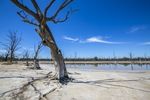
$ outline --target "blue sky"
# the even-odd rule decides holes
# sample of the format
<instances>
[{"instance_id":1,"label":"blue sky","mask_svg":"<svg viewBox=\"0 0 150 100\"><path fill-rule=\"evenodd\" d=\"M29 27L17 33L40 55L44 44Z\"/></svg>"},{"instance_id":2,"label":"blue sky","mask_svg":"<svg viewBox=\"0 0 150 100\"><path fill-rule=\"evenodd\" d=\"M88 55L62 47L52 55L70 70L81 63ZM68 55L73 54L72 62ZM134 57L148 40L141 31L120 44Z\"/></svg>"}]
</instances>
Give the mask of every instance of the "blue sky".
<instances>
[{"instance_id":1,"label":"blue sky","mask_svg":"<svg viewBox=\"0 0 150 100\"><path fill-rule=\"evenodd\" d=\"M124 57L124 56L128 57L131 50L135 56L133 57L142 56L142 58L145 54L150 57L150 0L74 0L69 6L60 13L58 18L64 18L67 10L71 8L76 9L80 9L80 11L70 14L69 19L64 23L54 24L50 22L48 24L55 38L59 48L62 50L64 57L74 57L76 53L78 57L113 57L114 52L117 57ZM11 0L0 0L0 9L1 15L0 20L1 24L0 35L0 41L5 43L6 34L10 31L17 31L18 36L22 35L23 40L21 43L22 48L16 52L20 55L25 50L29 50L32 57L33 55L34 45L38 43L41 40L38 35L34 30L36 27L27 23L22 22L20 17L15 13L21 10L9 1ZM50 57L49 48L44 47L40 53L40 57ZM37 0L41 8L45 7L50 0ZM56 2L56 6L55 4L49 12L49 16L56 10L59 3L61 2ZM32 8L33 7L29 0L24 0L24 4ZM2 45L0 45L0 53L4 53L5 51ZM59 0L62 1L64 0Z\"/></svg>"}]
</instances>

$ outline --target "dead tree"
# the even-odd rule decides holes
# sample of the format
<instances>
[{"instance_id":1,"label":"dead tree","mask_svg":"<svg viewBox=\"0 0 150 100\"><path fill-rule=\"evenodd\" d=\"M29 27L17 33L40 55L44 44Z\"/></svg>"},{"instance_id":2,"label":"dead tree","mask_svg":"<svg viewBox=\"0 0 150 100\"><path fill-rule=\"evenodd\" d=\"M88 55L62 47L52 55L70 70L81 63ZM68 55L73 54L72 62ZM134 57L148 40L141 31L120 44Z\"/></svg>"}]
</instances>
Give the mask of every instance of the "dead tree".
<instances>
[{"instance_id":1,"label":"dead tree","mask_svg":"<svg viewBox=\"0 0 150 100\"><path fill-rule=\"evenodd\" d=\"M133 62L134 64L133 58L134 54L133 56L132 49L129 53L131 64L131 68L133 71Z\"/></svg>"},{"instance_id":2,"label":"dead tree","mask_svg":"<svg viewBox=\"0 0 150 100\"><path fill-rule=\"evenodd\" d=\"M26 62L26 66L29 66L29 51L27 50L26 49L23 53L23 57Z\"/></svg>"},{"instance_id":3,"label":"dead tree","mask_svg":"<svg viewBox=\"0 0 150 100\"><path fill-rule=\"evenodd\" d=\"M132 61L133 60L133 56L134 56L132 52L132 49L129 53L130 60Z\"/></svg>"},{"instance_id":4,"label":"dead tree","mask_svg":"<svg viewBox=\"0 0 150 100\"><path fill-rule=\"evenodd\" d=\"M6 61L9 55L10 55L10 62L12 63L13 60L15 56L15 52L19 49L20 49L19 45L20 45L22 38L21 40L21 35L19 38L16 33L17 32L9 32L9 34L7 34L7 40L6 38L7 42L8 43L3 44L6 50L6 55L5 56L6 60L5 58Z\"/></svg>"},{"instance_id":5,"label":"dead tree","mask_svg":"<svg viewBox=\"0 0 150 100\"><path fill-rule=\"evenodd\" d=\"M7 63L8 59L9 55L10 55L10 51L9 48L4 49L6 50L5 54L4 55L4 61L6 61Z\"/></svg>"},{"instance_id":6,"label":"dead tree","mask_svg":"<svg viewBox=\"0 0 150 100\"><path fill-rule=\"evenodd\" d=\"M56 10L52 16L48 17L47 14L48 10L53 6L54 6L54 3L56 3L56 0L50 0L49 4L45 7L44 11L42 13L41 9L38 4L36 0L31 0L32 3L34 8L35 8L35 11L24 5L23 2L19 2L19 0L11 0L12 4L13 3L21 9L23 9L19 12L16 13L23 19L23 21L36 26L39 28L34 30L38 33L42 40L44 45L50 48L51 50L51 52L52 58L58 71L58 77L60 80L61 83L61 80L64 81L69 78L68 75L66 67L64 61L64 59L61 52L58 47L56 43L52 33L48 25L47 26L47 22L52 22L56 24L61 22L65 22L68 18L70 13L71 13L77 10L74 10L70 9L66 14L65 18L61 20L62 19L57 19L60 12L67 6L72 2L74 1L72 0L64 0L60 5L58 9L56 9ZM30 20L28 16L28 15L32 16L34 19L34 20ZM35 19L37 21L34 21Z\"/></svg>"},{"instance_id":7,"label":"dead tree","mask_svg":"<svg viewBox=\"0 0 150 100\"><path fill-rule=\"evenodd\" d=\"M38 42L38 46L37 50L34 46L35 51L34 60L34 69L41 69L39 63L37 59L38 55L41 50L42 46L43 46L41 42L39 44Z\"/></svg>"}]
</instances>

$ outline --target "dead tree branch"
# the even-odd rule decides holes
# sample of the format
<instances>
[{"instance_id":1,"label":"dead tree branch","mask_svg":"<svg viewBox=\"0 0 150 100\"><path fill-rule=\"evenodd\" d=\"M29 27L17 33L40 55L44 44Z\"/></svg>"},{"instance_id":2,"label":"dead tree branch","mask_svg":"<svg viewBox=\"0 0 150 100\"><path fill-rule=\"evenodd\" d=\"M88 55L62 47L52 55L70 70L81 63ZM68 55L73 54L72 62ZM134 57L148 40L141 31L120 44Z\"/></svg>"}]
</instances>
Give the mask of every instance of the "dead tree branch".
<instances>
[{"instance_id":1,"label":"dead tree branch","mask_svg":"<svg viewBox=\"0 0 150 100\"><path fill-rule=\"evenodd\" d=\"M35 12L31 10L27 7L22 4L17 0L10 0L20 8L25 11L32 16L39 22L40 22L40 20L38 16Z\"/></svg>"},{"instance_id":2,"label":"dead tree branch","mask_svg":"<svg viewBox=\"0 0 150 100\"><path fill-rule=\"evenodd\" d=\"M47 14L48 9L50 8L55 1L56 0L52 0L45 9L44 12L43 18L45 19Z\"/></svg>"},{"instance_id":3,"label":"dead tree branch","mask_svg":"<svg viewBox=\"0 0 150 100\"><path fill-rule=\"evenodd\" d=\"M53 22L56 24L60 22L64 22L69 18L69 14L73 13L74 12L79 10L74 10L70 9L72 10L68 11L65 18L61 20L60 18L57 20L54 19Z\"/></svg>"},{"instance_id":4,"label":"dead tree branch","mask_svg":"<svg viewBox=\"0 0 150 100\"><path fill-rule=\"evenodd\" d=\"M19 12L16 13L24 20L21 20L30 24L32 24L36 26L38 26L40 25L36 23L31 20L28 19L27 16L23 10ZM22 15L23 14L25 15Z\"/></svg>"},{"instance_id":5,"label":"dead tree branch","mask_svg":"<svg viewBox=\"0 0 150 100\"><path fill-rule=\"evenodd\" d=\"M55 18L57 17L61 10L62 10L74 0L68 0L70 1L66 0L65 0L58 9L52 17L48 18L46 18L46 21L51 21L55 23ZM67 15L67 20L68 18L69 13L67 13L66 17ZM65 19L63 22L66 21Z\"/></svg>"},{"instance_id":6,"label":"dead tree branch","mask_svg":"<svg viewBox=\"0 0 150 100\"><path fill-rule=\"evenodd\" d=\"M35 0L31 0L31 1L33 5L36 10L37 13L41 20L43 16L43 15L38 5Z\"/></svg>"}]
</instances>

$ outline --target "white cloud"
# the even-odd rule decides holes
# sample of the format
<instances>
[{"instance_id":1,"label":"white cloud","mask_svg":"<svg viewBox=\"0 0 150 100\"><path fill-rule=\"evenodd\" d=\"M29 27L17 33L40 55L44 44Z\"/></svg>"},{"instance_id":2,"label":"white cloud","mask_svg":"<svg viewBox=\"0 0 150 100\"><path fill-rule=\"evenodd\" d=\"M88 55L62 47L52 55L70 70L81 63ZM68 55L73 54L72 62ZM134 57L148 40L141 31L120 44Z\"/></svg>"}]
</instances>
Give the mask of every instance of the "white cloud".
<instances>
[{"instance_id":1,"label":"white cloud","mask_svg":"<svg viewBox=\"0 0 150 100\"><path fill-rule=\"evenodd\" d=\"M101 37L93 37L89 38L84 41L80 41L80 43L99 43L112 44L124 44L126 42L112 42L103 40Z\"/></svg>"},{"instance_id":2,"label":"white cloud","mask_svg":"<svg viewBox=\"0 0 150 100\"><path fill-rule=\"evenodd\" d=\"M64 38L63 36L63 39L71 41L78 41L78 38L73 38L65 36Z\"/></svg>"},{"instance_id":3,"label":"white cloud","mask_svg":"<svg viewBox=\"0 0 150 100\"><path fill-rule=\"evenodd\" d=\"M128 33L134 33L140 30L142 30L146 28L145 26L136 26L132 27Z\"/></svg>"}]
</instances>

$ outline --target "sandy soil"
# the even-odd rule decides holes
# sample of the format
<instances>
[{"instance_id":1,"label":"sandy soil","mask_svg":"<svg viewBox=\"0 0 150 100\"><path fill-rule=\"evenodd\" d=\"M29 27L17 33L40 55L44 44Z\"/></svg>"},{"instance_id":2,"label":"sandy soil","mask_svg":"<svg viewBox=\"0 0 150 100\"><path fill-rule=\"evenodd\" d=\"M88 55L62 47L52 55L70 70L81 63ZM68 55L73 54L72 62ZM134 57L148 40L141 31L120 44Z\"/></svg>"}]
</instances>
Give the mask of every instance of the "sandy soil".
<instances>
[{"instance_id":1,"label":"sandy soil","mask_svg":"<svg viewBox=\"0 0 150 100\"><path fill-rule=\"evenodd\" d=\"M27 67L21 64L5 65L0 64L0 100L37 100L41 99L42 100L150 100L150 71L113 71L98 70L74 69L68 69L69 73L69 76L75 79L71 82L70 82L66 85L62 85L57 81L59 80L50 80L54 74L54 67L52 66L45 65L41 65L42 69L43 70L38 70L30 69L30 67ZM49 73L52 71L53 73Z\"/></svg>"}]
</instances>

